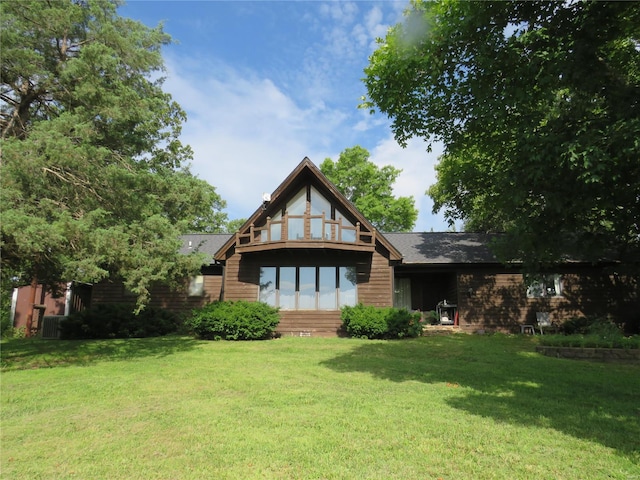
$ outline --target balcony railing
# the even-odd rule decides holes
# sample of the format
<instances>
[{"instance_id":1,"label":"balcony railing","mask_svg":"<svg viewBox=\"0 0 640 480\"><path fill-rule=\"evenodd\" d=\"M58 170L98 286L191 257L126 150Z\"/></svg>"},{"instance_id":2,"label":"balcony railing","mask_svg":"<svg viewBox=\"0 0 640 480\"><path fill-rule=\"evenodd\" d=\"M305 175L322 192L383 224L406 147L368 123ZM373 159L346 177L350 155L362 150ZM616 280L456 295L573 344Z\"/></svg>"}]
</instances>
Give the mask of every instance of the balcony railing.
<instances>
[{"instance_id":1,"label":"balcony railing","mask_svg":"<svg viewBox=\"0 0 640 480\"><path fill-rule=\"evenodd\" d=\"M363 231L359 222L354 225L344 224L341 217L335 220L326 218L325 214L315 215L308 214L300 215L290 215L285 213L282 218L277 220L267 217L265 225L259 226L251 225L248 232L243 234L236 233L236 249L262 249L261 246L280 244L284 247L291 248L301 247L306 248L321 247L327 244L350 246L373 248L375 244L375 231Z\"/></svg>"}]
</instances>

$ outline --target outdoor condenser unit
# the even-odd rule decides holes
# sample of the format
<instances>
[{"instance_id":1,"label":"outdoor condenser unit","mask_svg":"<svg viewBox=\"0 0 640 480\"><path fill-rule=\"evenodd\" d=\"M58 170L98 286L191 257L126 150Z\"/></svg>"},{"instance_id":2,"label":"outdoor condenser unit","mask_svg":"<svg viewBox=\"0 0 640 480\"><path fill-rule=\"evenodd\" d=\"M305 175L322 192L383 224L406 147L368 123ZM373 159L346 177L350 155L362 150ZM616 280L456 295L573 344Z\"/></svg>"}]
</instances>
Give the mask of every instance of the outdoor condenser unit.
<instances>
[{"instance_id":1,"label":"outdoor condenser unit","mask_svg":"<svg viewBox=\"0 0 640 480\"><path fill-rule=\"evenodd\" d=\"M61 315L48 315L42 317L42 328L41 337L44 339L58 339L60 335L59 327L61 320L67 317Z\"/></svg>"}]
</instances>

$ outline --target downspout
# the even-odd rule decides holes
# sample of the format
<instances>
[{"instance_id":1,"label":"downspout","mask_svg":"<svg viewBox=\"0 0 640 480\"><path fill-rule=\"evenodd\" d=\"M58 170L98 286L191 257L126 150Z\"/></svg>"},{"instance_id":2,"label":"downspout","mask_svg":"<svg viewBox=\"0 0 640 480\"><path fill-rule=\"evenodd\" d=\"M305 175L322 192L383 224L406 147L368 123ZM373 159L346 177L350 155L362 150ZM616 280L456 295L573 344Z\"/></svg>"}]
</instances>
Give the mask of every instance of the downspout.
<instances>
[{"instance_id":1,"label":"downspout","mask_svg":"<svg viewBox=\"0 0 640 480\"><path fill-rule=\"evenodd\" d=\"M64 316L69 316L71 307L72 291L72 282L68 282L67 285L65 297L65 301Z\"/></svg>"},{"instance_id":2,"label":"downspout","mask_svg":"<svg viewBox=\"0 0 640 480\"><path fill-rule=\"evenodd\" d=\"M222 263L222 282L220 296L220 301L224 301L224 297L226 281L226 263Z\"/></svg>"},{"instance_id":3,"label":"downspout","mask_svg":"<svg viewBox=\"0 0 640 480\"><path fill-rule=\"evenodd\" d=\"M17 305L18 296L19 290L18 288L14 288L12 294L11 306L10 315L10 322L12 327L15 327L15 316Z\"/></svg>"},{"instance_id":4,"label":"downspout","mask_svg":"<svg viewBox=\"0 0 640 480\"><path fill-rule=\"evenodd\" d=\"M26 321L26 326L25 337L31 337L31 332L33 325L33 319L35 307L35 303L36 291L38 283L37 277L34 276L31 283L31 287L29 301L29 307L27 316Z\"/></svg>"}]
</instances>

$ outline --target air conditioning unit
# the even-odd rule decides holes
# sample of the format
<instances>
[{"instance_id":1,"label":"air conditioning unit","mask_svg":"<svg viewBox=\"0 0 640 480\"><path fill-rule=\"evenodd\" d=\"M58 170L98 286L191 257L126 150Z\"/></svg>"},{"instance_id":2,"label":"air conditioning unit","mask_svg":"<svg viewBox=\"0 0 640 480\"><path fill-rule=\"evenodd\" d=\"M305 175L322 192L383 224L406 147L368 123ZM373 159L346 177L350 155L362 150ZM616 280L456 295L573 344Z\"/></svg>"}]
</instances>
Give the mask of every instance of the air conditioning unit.
<instances>
[{"instance_id":1,"label":"air conditioning unit","mask_svg":"<svg viewBox=\"0 0 640 480\"><path fill-rule=\"evenodd\" d=\"M65 316L61 315L48 315L42 317L42 325L41 338L46 339L58 339L60 335L59 325L62 320L66 318Z\"/></svg>"}]
</instances>

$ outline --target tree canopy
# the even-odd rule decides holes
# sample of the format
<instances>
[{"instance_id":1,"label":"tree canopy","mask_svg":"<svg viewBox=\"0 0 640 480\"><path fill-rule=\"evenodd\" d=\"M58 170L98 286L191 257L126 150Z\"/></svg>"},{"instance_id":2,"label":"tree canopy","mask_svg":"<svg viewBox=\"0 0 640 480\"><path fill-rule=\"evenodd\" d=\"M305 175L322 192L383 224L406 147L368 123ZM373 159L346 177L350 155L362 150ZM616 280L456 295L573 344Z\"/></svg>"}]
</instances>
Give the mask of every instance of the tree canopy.
<instances>
[{"instance_id":1,"label":"tree canopy","mask_svg":"<svg viewBox=\"0 0 640 480\"><path fill-rule=\"evenodd\" d=\"M614 256L627 262L638 273L640 262L640 10L635 2L472 2L453 0L426 2L416 0L407 11L404 22L393 27L370 58L365 80L368 93L364 105L389 114L396 139L403 144L412 136L443 142L445 150L437 168L437 183L427 191L434 200L434 212L444 208L447 219L465 221L468 230L505 232L499 250L505 260L520 259L533 268L548 267L567 257L594 260Z\"/></svg>"},{"instance_id":2,"label":"tree canopy","mask_svg":"<svg viewBox=\"0 0 640 480\"><path fill-rule=\"evenodd\" d=\"M217 231L227 218L221 211L225 204L213 187L189 172L191 149L178 141L185 114L163 89L161 47L171 41L160 25L153 29L117 14L118 1L26 0L0 3L0 40L2 47L0 106L2 161L0 166L1 192L2 273L26 282L35 278L47 284L63 281L95 282L114 274L122 278L127 288L137 295L140 306L146 301L151 283L173 281L201 267L200 257L179 255L180 234L190 231Z\"/></svg>"},{"instance_id":3,"label":"tree canopy","mask_svg":"<svg viewBox=\"0 0 640 480\"><path fill-rule=\"evenodd\" d=\"M415 207L413 197L394 197L392 187L401 171L389 165L379 167L369 160L370 153L359 145L345 150L340 155L338 161L334 162L329 158L325 159L319 168L322 172L356 207L378 230L385 232L411 231L417 219L418 211Z\"/></svg>"}]
</instances>

